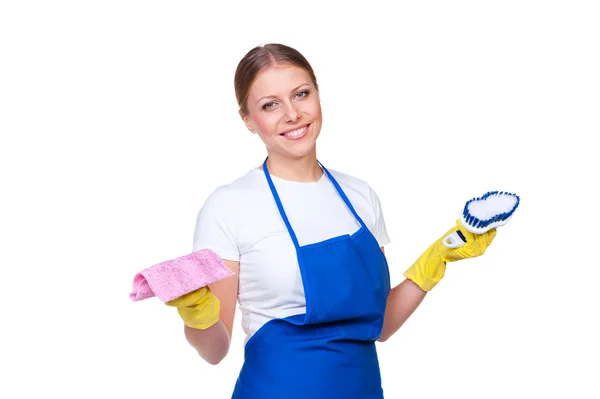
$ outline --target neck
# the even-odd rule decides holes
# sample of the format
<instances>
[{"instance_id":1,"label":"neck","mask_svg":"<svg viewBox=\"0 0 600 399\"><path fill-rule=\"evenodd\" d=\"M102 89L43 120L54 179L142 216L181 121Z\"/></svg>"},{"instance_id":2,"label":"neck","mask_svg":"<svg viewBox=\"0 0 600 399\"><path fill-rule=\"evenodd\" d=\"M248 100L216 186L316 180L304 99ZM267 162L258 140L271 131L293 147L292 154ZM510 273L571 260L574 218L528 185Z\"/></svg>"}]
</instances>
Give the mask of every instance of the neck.
<instances>
[{"instance_id":1,"label":"neck","mask_svg":"<svg viewBox=\"0 0 600 399\"><path fill-rule=\"evenodd\" d=\"M267 165L270 175L286 180L300 182L317 182L321 177L323 172L317 161L316 152L312 152L311 154L301 158L291 158L279 156L278 154L269 154L267 161Z\"/></svg>"}]
</instances>

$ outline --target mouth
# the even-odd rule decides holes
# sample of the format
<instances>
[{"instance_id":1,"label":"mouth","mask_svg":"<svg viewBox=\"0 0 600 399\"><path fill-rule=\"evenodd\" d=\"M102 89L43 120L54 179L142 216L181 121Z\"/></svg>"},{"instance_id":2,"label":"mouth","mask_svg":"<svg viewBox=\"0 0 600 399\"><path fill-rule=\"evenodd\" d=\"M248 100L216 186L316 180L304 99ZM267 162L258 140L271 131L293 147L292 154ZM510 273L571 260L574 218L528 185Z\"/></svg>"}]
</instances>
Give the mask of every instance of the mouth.
<instances>
[{"instance_id":1,"label":"mouth","mask_svg":"<svg viewBox=\"0 0 600 399\"><path fill-rule=\"evenodd\" d=\"M297 140L303 138L307 133L310 126L310 122L309 124L299 128L282 133L279 135L281 136L291 140Z\"/></svg>"}]
</instances>

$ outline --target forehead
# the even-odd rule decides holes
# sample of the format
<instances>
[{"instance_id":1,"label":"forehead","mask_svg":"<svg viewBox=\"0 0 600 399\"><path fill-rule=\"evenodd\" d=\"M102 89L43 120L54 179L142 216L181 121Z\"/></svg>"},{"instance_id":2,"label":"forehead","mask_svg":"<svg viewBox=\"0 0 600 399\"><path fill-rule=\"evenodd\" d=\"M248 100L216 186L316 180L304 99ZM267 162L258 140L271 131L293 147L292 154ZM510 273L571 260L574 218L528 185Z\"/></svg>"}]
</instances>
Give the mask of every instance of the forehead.
<instances>
[{"instance_id":1,"label":"forehead","mask_svg":"<svg viewBox=\"0 0 600 399\"><path fill-rule=\"evenodd\" d=\"M250 89L249 96L255 98L260 98L266 96L270 96L287 95L292 90L303 84L308 84L312 85L312 81L309 73L305 70L294 65L278 65L276 66L271 66L265 69L258 74Z\"/></svg>"}]
</instances>

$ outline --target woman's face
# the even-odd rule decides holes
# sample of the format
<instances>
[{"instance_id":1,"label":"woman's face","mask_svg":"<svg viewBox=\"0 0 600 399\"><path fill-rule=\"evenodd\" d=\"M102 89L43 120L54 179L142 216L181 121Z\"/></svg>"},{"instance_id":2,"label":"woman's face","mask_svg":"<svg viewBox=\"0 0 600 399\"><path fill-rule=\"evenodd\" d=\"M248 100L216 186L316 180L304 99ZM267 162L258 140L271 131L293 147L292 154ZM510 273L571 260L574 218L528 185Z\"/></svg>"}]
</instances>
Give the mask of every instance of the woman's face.
<instances>
[{"instance_id":1,"label":"woman's face","mask_svg":"<svg viewBox=\"0 0 600 399\"><path fill-rule=\"evenodd\" d=\"M269 154L277 154L284 157L301 158L314 152L316 139L319 135L322 122L319 94L308 73L303 69L293 65L279 65L266 68L258 75L250 89L247 101L247 115L241 115L248 129L259 136L266 146Z\"/></svg>"}]
</instances>

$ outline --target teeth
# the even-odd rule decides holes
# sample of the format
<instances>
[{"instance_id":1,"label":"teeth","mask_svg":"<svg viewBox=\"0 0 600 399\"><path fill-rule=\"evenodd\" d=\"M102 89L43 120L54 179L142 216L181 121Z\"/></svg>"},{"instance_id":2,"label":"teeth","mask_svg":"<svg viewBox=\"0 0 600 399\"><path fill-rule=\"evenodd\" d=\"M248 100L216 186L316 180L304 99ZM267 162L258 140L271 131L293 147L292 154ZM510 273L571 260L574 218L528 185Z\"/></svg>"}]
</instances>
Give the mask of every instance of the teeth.
<instances>
[{"instance_id":1,"label":"teeth","mask_svg":"<svg viewBox=\"0 0 600 399\"><path fill-rule=\"evenodd\" d=\"M289 137L297 137L301 135L305 132L306 128L307 127L303 127L284 134L284 136Z\"/></svg>"}]
</instances>

